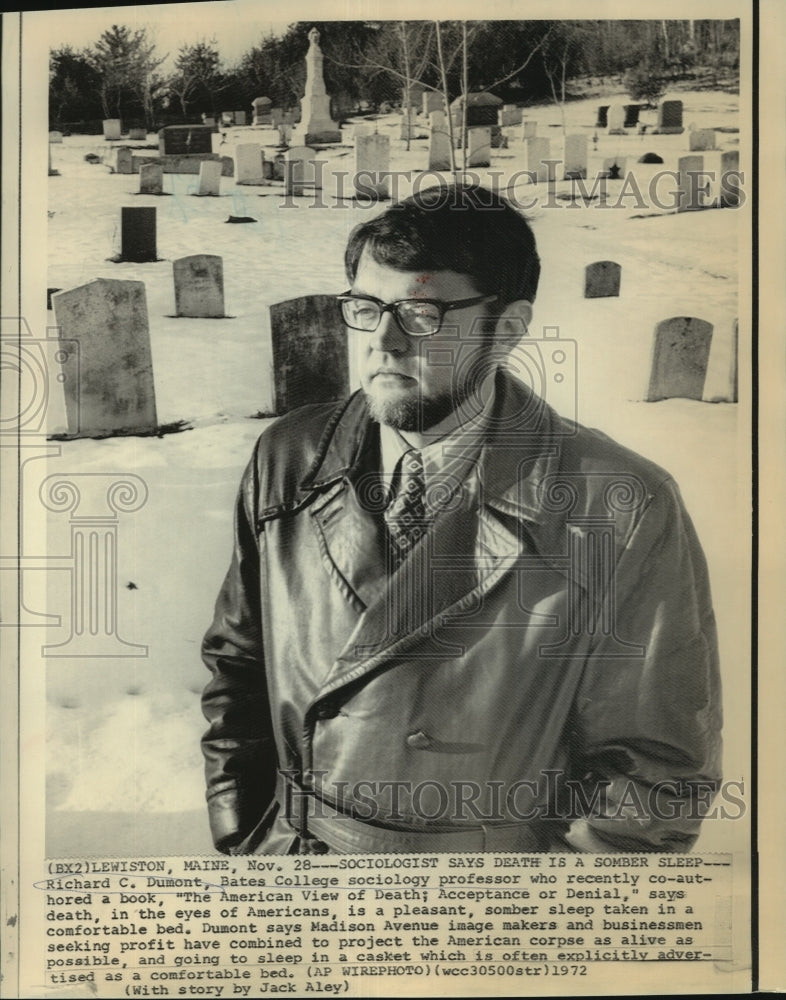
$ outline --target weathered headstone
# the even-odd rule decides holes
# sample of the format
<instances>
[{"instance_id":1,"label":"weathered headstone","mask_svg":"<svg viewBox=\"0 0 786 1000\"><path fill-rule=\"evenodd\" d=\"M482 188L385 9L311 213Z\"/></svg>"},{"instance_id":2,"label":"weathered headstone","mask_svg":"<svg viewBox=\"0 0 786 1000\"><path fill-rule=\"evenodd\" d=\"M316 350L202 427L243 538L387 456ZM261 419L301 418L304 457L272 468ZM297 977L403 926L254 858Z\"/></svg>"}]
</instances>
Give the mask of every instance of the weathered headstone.
<instances>
[{"instance_id":1,"label":"weathered headstone","mask_svg":"<svg viewBox=\"0 0 786 1000\"><path fill-rule=\"evenodd\" d=\"M629 104L624 106L625 112L624 129L634 128L639 124L640 108L640 104Z\"/></svg>"},{"instance_id":2,"label":"weathered headstone","mask_svg":"<svg viewBox=\"0 0 786 1000\"><path fill-rule=\"evenodd\" d=\"M624 135L625 109L623 105L619 104L612 104L608 109L608 131L610 135Z\"/></svg>"},{"instance_id":3,"label":"weathered headstone","mask_svg":"<svg viewBox=\"0 0 786 1000\"><path fill-rule=\"evenodd\" d=\"M229 126L235 124L235 112L231 111L222 111L220 117L221 124L224 126Z\"/></svg>"},{"instance_id":4,"label":"weathered headstone","mask_svg":"<svg viewBox=\"0 0 786 1000\"><path fill-rule=\"evenodd\" d=\"M177 259L173 263L173 271L175 292L176 314L180 317L203 318L221 318L225 317L223 274L223 262L221 257L216 255L200 254Z\"/></svg>"},{"instance_id":5,"label":"weathered headstone","mask_svg":"<svg viewBox=\"0 0 786 1000\"><path fill-rule=\"evenodd\" d=\"M284 155L284 177L285 195L301 194L305 186L314 186L318 180L316 165L316 150L307 146L291 146Z\"/></svg>"},{"instance_id":6,"label":"weathered headstone","mask_svg":"<svg viewBox=\"0 0 786 1000\"><path fill-rule=\"evenodd\" d=\"M88 284L53 295L53 305L62 353L69 355L78 352L78 364L62 364L68 431L70 435L80 437L143 433L155 431L157 426L152 360L144 282L97 279Z\"/></svg>"},{"instance_id":7,"label":"weathered headstone","mask_svg":"<svg viewBox=\"0 0 786 1000\"><path fill-rule=\"evenodd\" d=\"M655 328L651 361L650 378L646 401L653 401L677 397L702 400L713 331L711 323L692 317L673 317L659 323Z\"/></svg>"},{"instance_id":8,"label":"weathered headstone","mask_svg":"<svg viewBox=\"0 0 786 1000\"><path fill-rule=\"evenodd\" d=\"M427 117L433 112L445 112L445 101L442 93L433 91L425 91L423 95L422 111L423 115Z\"/></svg>"},{"instance_id":9,"label":"weathered headstone","mask_svg":"<svg viewBox=\"0 0 786 1000\"><path fill-rule=\"evenodd\" d=\"M526 157L527 170L535 175L535 183L546 183L555 179L556 162L552 160L550 150L551 144L549 139L545 137L536 137L527 140L526 145L527 152Z\"/></svg>"},{"instance_id":10,"label":"weathered headstone","mask_svg":"<svg viewBox=\"0 0 786 1000\"><path fill-rule=\"evenodd\" d=\"M159 150L162 155L212 153L212 137L214 129L210 126L202 125L191 125L177 126L173 125L162 128L158 133L159 141Z\"/></svg>"},{"instance_id":11,"label":"weathered headstone","mask_svg":"<svg viewBox=\"0 0 786 1000\"><path fill-rule=\"evenodd\" d=\"M63 142L63 137L62 132L54 130L49 132L49 142L53 144L59 144Z\"/></svg>"},{"instance_id":12,"label":"weathered headstone","mask_svg":"<svg viewBox=\"0 0 786 1000\"><path fill-rule=\"evenodd\" d=\"M283 122L284 110L280 107L272 107L270 112L271 124L275 129Z\"/></svg>"},{"instance_id":13,"label":"weathered headstone","mask_svg":"<svg viewBox=\"0 0 786 1000\"><path fill-rule=\"evenodd\" d=\"M301 122L293 132L292 138L293 144L311 145L315 143L333 143L341 141L341 131L330 116L330 99L325 88L323 72L323 63L324 57L319 45L319 31L313 27L308 34L310 46L306 56L306 66L307 72L304 96L301 101Z\"/></svg>"},{"instance_id":14,"label":"weathered headstone","mask_svg":"<svg viewBox=\"0 0 786 1000\"><path fill-rule=\"evenodd\" d=\"M682 122L683 118L683 102L680 100L663 101L659 106L657 125L653 131L657 134L681 134L684 130Z\"/></svg>"},{"instance_id":15,"label":"weathered headstone","mask_svg":"<svg viewBox=\"0 0 786 1000\"><path fill-rule=\"evenodd\" d=\"M146 140L147 136L147 132L145 128L130 128L128 135L129 140L138 141L142 140Z\"/></svg>"},{"instance_id":16,"label":"weathered headstone","mask_svg":"<svg viewBox=\"0 0 786 1000\"><path fill-rule=\"evenodd\" d=\"M245 110L236 110L234 113L234 124L240 126L246 125L246 114Z\"/></svg>"},{"instance_id":17,"label":"weathered headstone","mask_svg":"<svg viewBox=\"0 0 786 1000\"><path fill-rule=\"evenodd\" d=\"M108 119L103 121L103 133L106 141L119 141L121 138L121 123L120 119Z\"/></svg>"},{"instance_id":18,"label":"weathered headstone","mask_svg":"<svg viewBox=\"0 0 786 1000\"><path fill-rule=\"evenodd\" d=\"M474 126L467 129L468 141L468 167L485 167L490 166L491 134L491 128L487 126Z\"/></svg>"},{"instance_id":19,"label":"weathered headstone","mask_svg":"<svg viewBox=\"0 0 786 1000\"><path fill-rule=\"evenodd\" d=\"M121 207L121 261L130 262L149 262L157 260L156 232L156 209L152 207Z\"/></svg>"},{"instance_id":20,"label":"weathered headstone","mask_svg":"<svg viewBox=\"0 0 786 1000\"><path fill-rule=\"evenodd\" d=\"M467 127L498 125L498 113L503 104L501 99L487 92L476 92L467 94L467 104L466 123ZM456 124L461 128L462 122L464 97L460 96L451 103L450 110Z\"/></svg>"},{"instance_id":21,"label":"weathered headstone","mask_svg":"<svg viewBox=\"0 0 786 1000\"><path fill-rule=\"evenodd\" d=\"M451 170L451 151L450 136L448 131L447 116L444 111L434 111L429 116L430 130L428 170Z\"/></svg>"},{"instance_id":22,"label":"weathered headstone","mask_svg":"<svg viewBox=\"0 0 786 1000\"><path fill-rule=\"evenodd\" d=\"M220 192L220 181L222 169L222 164L218 161L206 161L200 164L198 187L197 192L198 196L219 196Z\"/></svg>"},{"instance_id":23,"label":"weathered headstone","mask_svg":"<svg viewBox=\"0 0 786 1000\"><path fill-rule=\"evenodd\" d=\"M585 271L585 279L584 298L615 297L619 296L621 277L621 267L617 262L605 260L606 261L597 261L586 266Z\"/></svg>"},{"instance_id":24,"label":"weathered headstone","mask_svg":"<svg viewBox=\"0 0 786 1000\"><path fill-rule=\"evenodd\" d=\"M163 170L160 164L142 164L139 169L140 183L139 191L141 194L160 195L163 193Z\"/></svg>"},{"instance_id":25,"label":"weathered headstone","mask_svg":"<svg viewBox=\"0 0 786 1000\"><path fill-rule=\"evenodd\" d=\"M720 164L721 182L721 198L720 203L721 207L738 207L741 200L740 192L739 151L722 151Z\"/></svg>"},{"instance_id":26,"label":"weathered headstone","mask_svg":"<svg viewBox=\"0 0 786 1000\"><path fill-rule=\"evenodd\" d=\"M597 112L597 117L595 127L598 128L607 128L607 118L609 106L599 106Z\"/></svg>"},{"instance_id":27,"label":"weathered headstone","mask_svg":"<svg viewBox=\"0 0 786 1000\"><path fill-rule=\"evenodd\" d=\"M703 175L704 169L704 158L699 154L680 157L677 164L678 182L678 212L693 211L699 210L709 207L708 201L710 193L710 188L707 177Z\"/></svg>"},{"instance_id":28,"label":"weathered headstone","mask_svg":"<svg viewBox=\"0 0 786 1000\"><path fill-rule=\"evenodd\" d=\"M503 127L514 126L522 123L522 110L515 105L505 104L498 112L498 126Z\"/></svg>"},{"instance_id":29,"label":"weathered headstone","mask_svg":"<svg viewBox=\"0 0 786 1000\"><path fill-rule=\"evenodd\" d=\"M307 403L323 402L346 397L349 390L349 371L347 349L347 332L336 305L335 297L330 295L313 295L278 303L270 306L275 408L276 414L282 414Z\"/></svg>"},{"instance_id":30,"label":"weathered headstone","mask_svg":"<svg viewBox=\"0 0 786 1000\"><path fill-rule=\"evenodd\" d=\"M131 149L127 147L119 147L116 151L116 155L115 172L119 174L131 174L134 172L133 161L133 154Z\"/></svg>"},{"instance_id":31,"label":"weathered headstone","mask_svg":"<svg viewBox=\"0 0 786 1000\"><path fill-rule=\"evenodd\" d=\"M260 185L264 183L263 152L260 143L245 143L235 146L235 177L237 185Z\"/></svg>"},{"instance_id":32,"label":"weathered headstone","mask_svg":"<svg viewBox=\"0 0 786 1000\"><path fill-rule=\"evenodd\" d=\"M587 136L583 135L567 135L565 139L564 160L564 179L586 179L588 170Z\"/></svg>"},{"instance_id":33,"label":"weathered headstone","mask_svg":"<svg viewBox=\"0 0 786 1000\"><path fill-rule=\"evenodd\" d=\"M714 150L716 147L716 132L712 129L694 129L689 132L689 151L696 151Z\"/></svg>"},{"instance_id":34,"label":"weathered headstone","mask_svg":"<svg viewBox=\"0 0 786 1000\"><path fill-rule=\"evenodd\" d=\"M523 139L525 140L537 137L537 121L524 122L523 129Z\"/></svg>"},{"instance_id":35,"label":"weathered headstone","mask_svg":"<svg viewBox=\"0 0 786 1000\"><path fill-rule=\"evenodd\" d=\"M375 199L389 199L390 167L390 138L387 134L373 133L357 136L355 140L355 176L354 181L355 191L358 196Z\"/></svg>"},{"instance_id":36,"label":"weathered headstone","mask_svg":"<svg viewBox=\"0 0 786 1000\"><path fill-rule=\"evenodd\" d=\"M271 125L271 120L270 112L272 101L267 97L258 97L252 101L253 114L252 125L258 126Z\"/></svg>"}]
</instances>

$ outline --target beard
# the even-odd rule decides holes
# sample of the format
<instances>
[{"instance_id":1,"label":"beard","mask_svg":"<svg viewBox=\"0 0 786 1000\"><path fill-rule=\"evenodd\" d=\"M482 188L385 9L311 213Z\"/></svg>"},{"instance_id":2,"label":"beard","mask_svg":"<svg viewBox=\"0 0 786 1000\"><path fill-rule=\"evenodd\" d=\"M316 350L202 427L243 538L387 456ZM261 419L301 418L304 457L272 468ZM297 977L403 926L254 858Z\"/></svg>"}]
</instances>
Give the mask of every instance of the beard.
<instances>
[{"instance_id":1,"label":"beard","mask_svg":"<svg viewBox=\"0 0 786 1000\"><path fill-rule=\"evenodd\" d=\"M455 409L457 401L451 393L425 399L418 398L380 399L366 392L366 397L372 419L400 431L421 433L441 422Z\"/></svg>"}]
</instances>

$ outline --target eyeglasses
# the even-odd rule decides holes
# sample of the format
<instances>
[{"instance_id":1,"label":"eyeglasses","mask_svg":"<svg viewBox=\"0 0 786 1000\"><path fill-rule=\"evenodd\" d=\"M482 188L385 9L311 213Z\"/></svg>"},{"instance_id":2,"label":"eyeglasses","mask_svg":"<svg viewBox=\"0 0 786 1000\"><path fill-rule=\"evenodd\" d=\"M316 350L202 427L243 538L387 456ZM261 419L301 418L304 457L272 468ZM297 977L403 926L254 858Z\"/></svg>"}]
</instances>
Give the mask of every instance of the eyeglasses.
<instances>
[{"instance_id":1,"label":"eyeglasses","mask_svg":"<svg viewBox=\"0 0 786 1000\"><path fill-rule=\"evenodd\" d=\"M479 296L466 299L446 302L441 300L427 299L407 299L386 303L374 297L356 295L348 292L336 297L340 304L344 322L352 329L370 332L377 330L384 312L392 312L402 330L412 336L421 337L430 336L437 333L441 327L446 312L456 309L462 309L496 300L498 295Z\"/></svg>"}]
</instances>

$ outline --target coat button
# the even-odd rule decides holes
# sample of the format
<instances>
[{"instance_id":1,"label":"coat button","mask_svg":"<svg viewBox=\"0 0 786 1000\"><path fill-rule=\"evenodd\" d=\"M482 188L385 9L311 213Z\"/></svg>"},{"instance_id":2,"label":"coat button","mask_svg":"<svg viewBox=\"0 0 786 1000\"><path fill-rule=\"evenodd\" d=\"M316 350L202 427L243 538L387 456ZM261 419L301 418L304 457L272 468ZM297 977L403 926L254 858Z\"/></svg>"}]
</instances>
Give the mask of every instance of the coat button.
<instances>
[{"instance_id":1,"label":"coat button","mask_svg":"<svg viewBox=\"0 0 786 1000\"><path fill-rule=\"evenodd\" d=\"M315 714L317 719L322 720L328 720L336 717L339 713L339 706L334 700L325 700L318 705Z\"/></svg>"},{"instance_id":2,"label":"coat button","mask_svg":"<svg viewBox=\"0 0 786 1000\"><path fill-rule=\"evenodd\" d=\"M424 750L429 748L432 744L432 739L424 731L419 731L409 734L406 738L406 744L411 748Z\"/></svg>"}]
</instances>

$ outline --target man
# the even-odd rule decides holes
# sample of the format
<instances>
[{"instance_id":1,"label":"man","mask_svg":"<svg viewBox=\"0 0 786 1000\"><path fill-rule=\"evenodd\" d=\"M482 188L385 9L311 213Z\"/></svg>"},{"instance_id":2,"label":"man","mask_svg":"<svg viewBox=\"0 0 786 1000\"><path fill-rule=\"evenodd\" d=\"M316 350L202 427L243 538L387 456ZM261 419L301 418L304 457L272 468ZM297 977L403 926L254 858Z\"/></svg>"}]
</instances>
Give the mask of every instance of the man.
<instances>
[{"instance_id":1,"label":"man","mask_svg":"<svg viewBox=\"0 0 786 1000\"><path fill-rule=\"evenodd\" d=\"M567 352L557 340L545 352L526 338L540 272L534 239L526 220L505 201L483 188L456 186L426 190L354 229L345 254L350 290L338 300L358 352L362 389L343 403L304 407L279 419L262 434L239 489L233 557L202 652L212 675L202 701L210 727L203 740L211 827L217 848L228 853L688 850L719 780L720 722L716 635L704 558L674 484L664 471L606 438L557 415L528 384L563 377Z\"/></svg>"}]
</instances>

